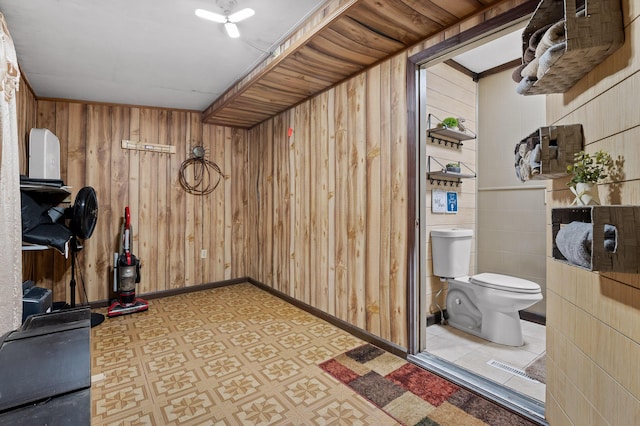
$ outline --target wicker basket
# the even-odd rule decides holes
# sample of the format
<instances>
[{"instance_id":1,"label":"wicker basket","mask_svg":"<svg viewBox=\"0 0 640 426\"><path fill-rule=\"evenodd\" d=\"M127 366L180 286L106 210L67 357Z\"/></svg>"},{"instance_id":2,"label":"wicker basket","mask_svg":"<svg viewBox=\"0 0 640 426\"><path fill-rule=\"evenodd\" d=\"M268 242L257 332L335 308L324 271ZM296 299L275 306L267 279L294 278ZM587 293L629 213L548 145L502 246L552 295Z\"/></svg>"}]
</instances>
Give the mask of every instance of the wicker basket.
<instances>
[{"instance_id":1,"label":"wicker basket","mask_svg":"<svg viewBox=\"0 0 640 426\"><path fill-rule=\"evenodd\" d=\"M564 93L588 72L623 44L624 40L624 25L620 0L584 0L586 12L586 16L576 16L576 0L541 0L523 33L523 56L527 48L530 37L537 30L549 24L565 19L565 34L566 48L564 53L550 68L545 75L540 78L523 94L527 95L559 93Z\"/></svg>"},{"instance_id":2,"label":"wicker basket","mask_svg":"<svg viewBox=\"0 0 640 426\"><path fill-rule=\"evenodd\" d=\"M562 225L575 221L591 223L593 227L593 237L591 249L591 268L585 268L594 271L636 273L640 273L640 206L588 206L582 207L552 208L552 257L556 260L569 264L556 245L556 237ZM604 228L606 224L615 226L617 231L616 252L610 252L604 249Z\"/></svg>"},{"instance_id":3,"label":"wicker basket","mask_svg":"<svg viewBox=\"0 0 640 426\"><path fill-rule=\"evenodd\" d=\"M584 141L582 126L581 124L549 126L541 127L517 144L517 146L532 138L540 142L540 164L539 173L531 175L529 179L534 180L551 179L567 176L567 166L574 163L574 155L583 149Z\"/></svg>"}]
</instances>

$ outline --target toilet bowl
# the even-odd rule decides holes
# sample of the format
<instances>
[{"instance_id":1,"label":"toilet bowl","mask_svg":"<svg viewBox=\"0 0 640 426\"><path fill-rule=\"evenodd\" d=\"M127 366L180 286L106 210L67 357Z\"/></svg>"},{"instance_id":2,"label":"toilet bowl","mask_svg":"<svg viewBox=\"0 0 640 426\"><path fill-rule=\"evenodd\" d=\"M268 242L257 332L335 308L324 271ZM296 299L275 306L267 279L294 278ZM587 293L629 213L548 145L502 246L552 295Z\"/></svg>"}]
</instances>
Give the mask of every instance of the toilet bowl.
<instances>
[{"instance_id":1,"label":"toilet bowl","mask_svg":"<svg viewBox=\"0 0 640 426\"><path fill-rule=\"evenodd\" d=\"M496 343L512 346L520 346L524 344L519 315L519 311L543 299L539 284L530 281L505 275L492 273L483 273L468 277L468 273L473 231L466 229L440 229L431 231L432 245L433 273L448 283L446 306L449 324L461 330Z\"/></svg>"},{"instance_id":2,"label":"toilet bowl","mask_svg":"<svg viewBox=\"0 0 640 426\"><path fill-rule=\"evenodd\" d=\"M542 299L540 286L534 282L514 277L499 274L483 273L469 277L464 277L448 279L448 289L446 304L449 324L454 327L493 342L511 346L520 346L524 344L520 322L519 311L531 306Z\"/></svg>"}]
</instances>

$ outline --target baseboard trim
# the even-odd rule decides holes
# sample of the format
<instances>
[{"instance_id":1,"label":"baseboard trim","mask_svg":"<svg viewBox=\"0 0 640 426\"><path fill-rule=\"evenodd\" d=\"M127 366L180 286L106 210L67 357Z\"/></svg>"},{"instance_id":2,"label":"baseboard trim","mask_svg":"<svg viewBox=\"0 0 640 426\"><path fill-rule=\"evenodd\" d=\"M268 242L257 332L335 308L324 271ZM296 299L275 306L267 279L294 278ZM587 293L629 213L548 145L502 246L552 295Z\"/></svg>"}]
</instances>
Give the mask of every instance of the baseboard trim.
<instances>
[{"instance_id":1,"label":"baseboard trim","mask_svg":"<svg viewBox=\"0 0 640 426\"><path fill-rule=\"evenodd\" d=\"M427 315L426 322L426 326L428 327L437 324L441 324L442 322L442 316L444 315L446 319L446 309L441 312L435 312L437 313Z\"/></svg>"},{"instance_id":2,"label":"baseboard trim","mask_svg":"<svg viewBox=\"0 0 640 426\"><path fill-rule=\"evenodd\" d=\"M520 319L546 326L546 316L536 313L525 311L520 311L519 313ZM437 324L441 324L442 316L443 314L446 319L446 309L442 311L442 315L439 311L433 314L427 315L426 322L427 327Z\"/></svg>"},{"instance_id":3,"label":"baseboard trim","mask_svg":"<svg viewBox=\"0 0 640 426\"><path fill-rule=\"evenodd\" d=\"M546 316L539 314L531 312L524 311L520 311L520 318L527 321L546 326Z\"/></svg>"},{"instance_id":4,"label":"baseboard trim","mask_svg":"<svg viewBox=\"0 0 640 426\"><path fill-rule=\"evenodd\" d=\"M233 279L208 283L192 286L179 288L144 294L137 295L137 296L147 300L173 296L188 293L238 284L250 282L250 277L242 277ZM92 302L88 305L92 308L100 308L109 306L112 302L109 300L102 300L100 301Z\"/></svg>"},{"instance_id":5,"label":"baseboard trim","mask_svg":"<svg viewBox=\"0 0 640 426\"><path fill-rule=\"evenodd\" d=\"M393 343L372 334L347 322L314 307L291 297L254 279L250 278L247 280L257 287L284 300L289 303L357 337L382 349L404 359L407 359L407 350Z\"/></svg>"}]
</instances>

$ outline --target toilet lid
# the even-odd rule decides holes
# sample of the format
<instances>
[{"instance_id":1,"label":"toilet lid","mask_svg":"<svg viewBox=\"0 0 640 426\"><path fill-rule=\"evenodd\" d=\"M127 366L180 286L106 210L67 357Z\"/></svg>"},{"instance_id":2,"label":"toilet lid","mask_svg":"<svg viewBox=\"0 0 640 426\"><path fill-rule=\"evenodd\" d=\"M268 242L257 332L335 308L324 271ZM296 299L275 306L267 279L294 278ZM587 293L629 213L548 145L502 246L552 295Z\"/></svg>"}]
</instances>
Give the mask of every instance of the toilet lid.
<instances>
[{"instance_id":1,"label":"toilet lid","mask_svg":"<svg viewBox=\"0 0 640 426\"><path fill-rule=\"evenodd\" d=\"M469 281L472 283L490 288L520 293L539 293L541 290L539 284L526 280L515 277L492 273L482 273L472 276Z\"/></svg>"}]
</instances>

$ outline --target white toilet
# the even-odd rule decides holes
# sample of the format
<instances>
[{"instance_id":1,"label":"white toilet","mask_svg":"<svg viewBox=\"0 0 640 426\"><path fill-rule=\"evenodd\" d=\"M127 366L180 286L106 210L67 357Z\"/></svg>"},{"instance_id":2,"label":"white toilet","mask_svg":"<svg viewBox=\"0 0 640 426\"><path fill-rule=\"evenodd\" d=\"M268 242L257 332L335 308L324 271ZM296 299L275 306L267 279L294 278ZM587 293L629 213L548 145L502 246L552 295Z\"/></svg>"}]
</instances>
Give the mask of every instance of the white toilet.
<instances>
[{"instance_id":1,"label":"white toilet","mask_svg":"<svg viewBox=\"0 0 640 426\"><path fill-rule=\"evenodd\" d=\"M509 346L520 346L524 344L518 311L530 306L543 299L539 284L530 281L510 276L491 273L483 273L468 277L473 231L469 229L438 229L431 231L432 243L433 274L448 282L448 291L446 299L446 306L449 324L459 329L490 341Z\"/></svg>"}]
</instances>

